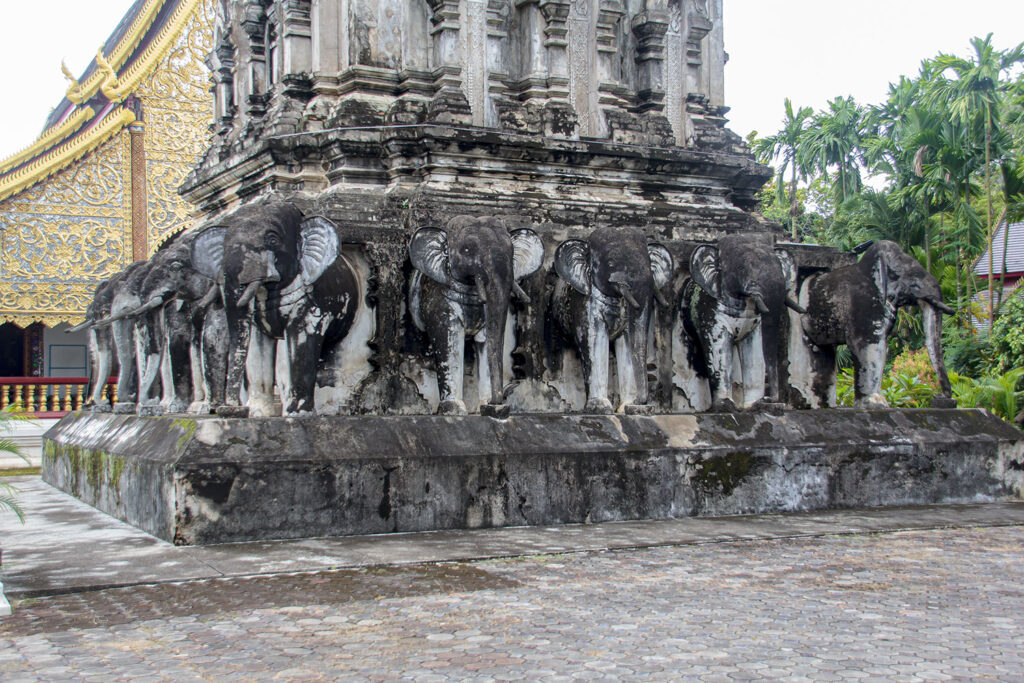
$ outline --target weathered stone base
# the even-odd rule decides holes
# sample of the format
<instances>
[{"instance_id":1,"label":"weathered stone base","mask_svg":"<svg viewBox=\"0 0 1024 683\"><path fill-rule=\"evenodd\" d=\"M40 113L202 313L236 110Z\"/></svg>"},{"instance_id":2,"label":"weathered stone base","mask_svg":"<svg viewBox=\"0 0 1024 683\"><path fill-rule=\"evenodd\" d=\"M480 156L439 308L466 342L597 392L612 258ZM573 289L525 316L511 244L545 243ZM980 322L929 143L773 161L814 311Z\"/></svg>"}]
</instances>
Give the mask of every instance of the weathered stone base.
<instances>
[{"instance_id":1,"label":"weathered stone base","mask_svg":"<svg viewBox=\"0 0 1024 683\"><path fill-rule=\"evenodd\" d=\"M122 416L78 413L65 418L45 435L43 480L160 538L186 544L514 525L532 525L851 507L1019 499L1024 481L1024 443L1015 429L981 410L864 411L860 410L788 411L779 416L752 413L650 416L531 415L499 420L479 416L341 417L243 419Z\"/></svg>"}]
</instances>

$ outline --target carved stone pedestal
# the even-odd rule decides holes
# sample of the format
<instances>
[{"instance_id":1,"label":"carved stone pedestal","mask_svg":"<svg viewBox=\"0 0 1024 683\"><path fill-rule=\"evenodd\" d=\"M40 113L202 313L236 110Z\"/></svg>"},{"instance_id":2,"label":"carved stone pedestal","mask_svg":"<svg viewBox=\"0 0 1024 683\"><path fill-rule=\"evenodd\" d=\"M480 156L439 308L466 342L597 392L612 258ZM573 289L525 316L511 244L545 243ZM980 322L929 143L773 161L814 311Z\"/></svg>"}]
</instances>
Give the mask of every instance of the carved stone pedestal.
<instances>
[{"instance_id":1,"label":"carved stone pedestal","mask_svg":"<svg viewBox=\"0 0 1024 683\"><path fill-rule=\"evenodd\" d=\"M1024 445L1018 431L982 410L823 410L789 411L780 416L752 413L638 416L618 415L514 415L503 421L481 416L448 417L430 416L229 419L70 414L44 435L43 480L164 540L187 544L448 529L722 515L847 507L965 502L1019 497L1024 483Z\"/></svg>"}]
</instances>

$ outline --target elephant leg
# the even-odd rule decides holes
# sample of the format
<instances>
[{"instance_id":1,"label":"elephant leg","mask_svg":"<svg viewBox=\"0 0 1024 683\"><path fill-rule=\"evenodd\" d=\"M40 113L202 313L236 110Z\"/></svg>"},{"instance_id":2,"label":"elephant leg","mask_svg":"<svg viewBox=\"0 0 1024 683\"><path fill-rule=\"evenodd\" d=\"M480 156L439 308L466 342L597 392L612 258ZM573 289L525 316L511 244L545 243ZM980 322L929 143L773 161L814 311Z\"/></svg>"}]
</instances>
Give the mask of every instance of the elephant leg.
<instances>
[{"instance_id":1,"label":"elephant leg","mask_svg":"<svg viewBox=\"0 0 1024 683\"><path fill-rule=\"evenodd\" d=\"M609 413L614 411L608 395L609 379L609 363L610 343L608 330L594 300L590 300L587 306L586 335L586 350L588 361L584 367L590 366L587 381L587 396L586 411L594 413Z\"/></svg>"},{"instance_id":2,"label":"elephant leg","mask_svg":"<svg viewBox=\"0 0 1024 683\"><path fill-rule=\"evenodd\" d=\"M203 398L199 403L192 406L191 412L206 414L220 406L225 405L227 376L227 346L225 342L228 332L226 316L223 309L211 307L203 319L199 337L200 356L202 371Z\"/></svg>"},{"instance_id":3,"label":"elephant leg","mask_svg":"<svg viewBox=\"0 0 1024 683\"><path fill-rule=\"evenodd\" d=\"M265 334L260 330L254 330L250 337L249 352L246 362L246 374L249 392L248 403L251 417L267 417L276 415L274 407L275 367L275 355L277 344L277 340Z\"/></svg>"},{"instance_id":4,"label":"elephant leg","mask_svg":"<svg viewBox=\"0 0 1024 683\"><path fill-rule=\"evenodd\" d=\"M626 406L636 403L638 386L635 380L634 361L631 352L631 346L626 338L626 334L622 334L613 342L614 346L619 398L619 412Z\"/></svg>"},{"instance_id":5,"label":"elephant leg","mask_svg":"<svg viewBox=\"0 0 1024 683\"><path fill-rule=\"evenodd\" d=\"M136 326L135 335L138 362L139 388L138 404L150 406L159 402L154 396L154 385L160 372L161 351L153 338L153 332L148 325L141 324Z\"/></svg>"},{"instance_id":6,"label":"elephant leg","mask_svg":"<svg viewBox=\"0 0 1024 683\"><path fill-rule=\"evenodd\" d=\"M760 325L756 325L738 344L741 374L739 403L741 408L749 408L765 397L766 375L766 362L763 351L762 332Z\"/></svg>"},{"instance_id":7,"label":"elephant leg","mask_svg":"<svg viewBox=\"0 0 1024 683\"><path fill-rule=\"evenodd\" d=\"M113 363L113 354L112 341L108 331L99 331L92 329L89 333L89 345L92 357L90 384L90 401L94 407L107 406L109 405L105 395L106 384L111 372Z\"/></svg>"},{"instance_id":8,"label":"elephant leg","mask_svg":"<svg viewBox=\"0 0 1024 683\"><path fill-rule=\"evenodd\" d=\"M283 398L283 415L310 415L315 413L315 395L317 367L324 341L324 331L331 320L326 316L320 316L316 319L302 320L294 321L285 332L286 365L285 386Z\"/></svg>"},{"instance_id":9,"label":"elephant leg","mask_svg":"<svg viewBox=\"0 0 1024 683\"><path fill-rule=\"evenodd\" d=\"M458 315L452 315L440 344L436 345L435 349L440 403L438 409L438 414L466 414L467 410L463 398L465 335L465 327Z\"/></svg>"},{"instance_id":10,"label":"elephant leg","mask_svg":"<svg viewBox=\"0 0 1024 683\"><path fill-rule=\"evenodd\" d=\"M474 338L476 354L476 360L478 393L481 404L487 403L492 395L492 380L488 358L488 343L485 334L482 330Z\"/></svg>"},{"instance_id":11,"label":"elephant leg","mask_svg":"<svg viewBox=\"0 0 1024 683\"><path fill-rule=\"evenodd\" d=\"M194 395L191 344L191 340L181 335L179 329L179 333L172 334L166 340L166 349L164 357L167 368L162 373L162 380L164 384L164 403L168 411L172 413L181 413L187 410Z\"/></svg>"},{"instance_id":12,"label":"elephant leg","mask_svg":"<svg viewBox=\"0 0 1024 683\"><path fill-rule=\"evenodd\" d=\"M117 403L131 404L135 403L137 398L137 380L135 350L131 322L126 320L114 322L112 329L119 366L117 385Z\"/></svg>"},{"instance_id":13,"label":"elephant leg","mask_svg":"<svg viewBox=\"0 0 1024 683\"><path fill-rule=\"evenodd\" d=\"M732 391L733 379L733 363L735 332L734 325L725 322L723 314L719 313L711 323L703 343L706 350L707 366L712 397L712 409L721 412L728 412L736 409Z\"/></svg>"},{"instance_id":14,"label":"elephant leg","mask_svg":"<svg viewBox=\"0 0 1024 683\"><path fill-rule=\"evenodd\" d=\"M887 346L884 338L879 341L866 344L856 348L850 346L853 358L855 382L855 408L886 408L890 406L881 392L881 385L887 353Z\"/></svg>"}]
</instances>

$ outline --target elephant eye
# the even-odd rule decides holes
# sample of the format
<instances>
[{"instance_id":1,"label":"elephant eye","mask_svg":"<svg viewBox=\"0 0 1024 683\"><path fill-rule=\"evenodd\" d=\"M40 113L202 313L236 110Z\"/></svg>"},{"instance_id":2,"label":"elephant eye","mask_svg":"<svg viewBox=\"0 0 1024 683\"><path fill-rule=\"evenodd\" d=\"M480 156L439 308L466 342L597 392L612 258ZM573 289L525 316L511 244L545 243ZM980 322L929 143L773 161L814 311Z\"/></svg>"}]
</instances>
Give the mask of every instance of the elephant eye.
<instances>
[{"instance_id":1,"label":"elephant eye","mask_svg":"<svg viewBox=\"0 0 1024 683\"><path fill-rule=\"evenodd\" d=\"M266 244L270 247L276 247L280 245L280 238L276 234L270 233L266 238Z\"/></svg>"}]
</instances>

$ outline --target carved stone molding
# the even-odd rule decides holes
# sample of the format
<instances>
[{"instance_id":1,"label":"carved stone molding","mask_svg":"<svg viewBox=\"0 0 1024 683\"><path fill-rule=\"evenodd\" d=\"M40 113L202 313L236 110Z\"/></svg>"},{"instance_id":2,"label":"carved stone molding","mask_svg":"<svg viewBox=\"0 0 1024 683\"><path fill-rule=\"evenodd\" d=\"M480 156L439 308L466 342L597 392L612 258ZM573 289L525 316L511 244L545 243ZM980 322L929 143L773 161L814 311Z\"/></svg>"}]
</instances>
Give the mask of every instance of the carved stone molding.
<instances>
[{"instance_id":1,"label":"carved stone molding","mask_svg":"<svg viewBox=\"0 0 1024 683\"><path fill-rule=\"evenodd\" d=\"M663 10L647 10L634 16L632 23L632 30L637 42L635 59L638 67L638 80L637 87L638 109L642 111L661 111L664 107L664 78L665 38L669 25L669 14Z\"/></svg>"}]
</instances>

